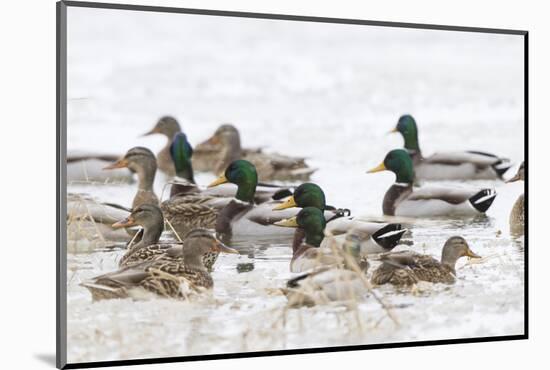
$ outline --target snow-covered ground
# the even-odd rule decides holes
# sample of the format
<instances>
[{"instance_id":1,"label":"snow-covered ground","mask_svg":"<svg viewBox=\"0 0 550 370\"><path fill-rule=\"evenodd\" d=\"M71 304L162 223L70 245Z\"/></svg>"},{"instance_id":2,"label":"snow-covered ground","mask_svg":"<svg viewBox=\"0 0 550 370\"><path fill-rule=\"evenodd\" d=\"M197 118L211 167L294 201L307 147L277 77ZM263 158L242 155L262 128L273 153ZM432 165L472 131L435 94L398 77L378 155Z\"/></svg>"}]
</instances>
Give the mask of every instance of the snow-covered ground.
<instances>
[{"instance_id":1,"label":"snow-covered ground","mask_svg":"<svg viewBox=\"0 0 550 370\"><path fill-rule=\"evenodd\" d=\"M156 151L165 143L163 137L138 137L151 128L159 117L168 113L178 118L193 145L205 139L222 123L231 122L240 129L243 145L308 157L311 165L319 169L312 179L324 188L329 204L351 208L355 215L380 216L382 196L393 180L392 174L367 175L365 171L380 162L388 151L402 145L401 137L386 135L402 113L413 113L419 125L421 144L426 155L437 150L476 149L500 154L519 164L523 159L523 39L513 36L233 18L70 8L68 54L68 150L88 150L121 154L134 145L144 145ZM212 295L187 303L160 299L137 302L122 300L92 303L89 293L77 283L90 277L116 268L117 251L68 254L68 362L94 361L327 346L521 334L523 329L524 269L523 240L513 240L508 233L508 215L513 203L522 191L522 184L475 182L480 186L494 186L499 194L486 219L458 221L423 220L412 226L413 249L439 256L442 244L450 235L464 235L475 252L487 258L480 263L459 262L458 281L454 286L428 286L420 296L395 292L391 287L377 289L400 322L397 327L371 295L355 311L336 307L319 307L285 311L285 297L276 292L289 277L290 247L280 241L240 242L240 248L254 248L254 255L221 256L214 271L215 288ZM130 205L136 185L70 185L68 190L88 193L100 199ZM237 273L236 264L254 262L253 272ZM209 173L196 177L203 185L213 178ZM164 179L157 177L156 190L160 195Z\"/></svg>"}]
</instances>

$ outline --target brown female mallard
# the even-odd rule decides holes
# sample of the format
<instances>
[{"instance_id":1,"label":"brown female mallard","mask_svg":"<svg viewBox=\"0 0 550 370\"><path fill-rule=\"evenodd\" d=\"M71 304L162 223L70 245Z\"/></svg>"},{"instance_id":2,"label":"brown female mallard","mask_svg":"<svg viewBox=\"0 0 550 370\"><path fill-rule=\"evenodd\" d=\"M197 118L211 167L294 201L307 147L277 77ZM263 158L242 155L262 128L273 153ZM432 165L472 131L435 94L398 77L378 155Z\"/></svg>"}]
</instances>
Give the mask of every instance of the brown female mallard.
<instances>
[{"instance_id":1,"label":"brown female mallard","mask_svg":"<svg viewBox=\"0 0 550 370\"><path fill-rule=\"evenodd\" d=\"M159 258L126 267L114 272L99 276L88 282L81 284L91 292L93 300L136 297L143 291L150 292L162 297L185 299L191 294L200 293L213 287L212 277L203 263L202 257L205 253L214 252L238 253L237 251L224 245L208 230L196 229L187 235L179 252L173 255L163 254Z\"/></svg>"},{"instance_id":2,"label":"brown female mallard","mask_svg":"<svg viewBox=\"0 0 550 370\"><path fill-rule=\"evenodd\" d=\"M236 127L230 124L222 124L215 132L213 136L206 141L196 146L193 161L194 167L199 171L211 171L217 174L221 173L228 167L230 163L238 159L244 159L254 164L258 172L259 180L264 181L278 180L289 181L308 180L310 176L315 170L308 167L304 158L292 157L275 153L265 153L258 149L257 150L243 149L241 147L240 135Z\"/></svg>"},{"instance_id":3,"label":"brown female mallard","mask_svg":"<svg viewBox=\"0 0 550 370\"><path fill-rule=\"evenodd\" d=\"M158 206L145 204L133 210L128 217L113 224L113 228L122 228L136 226L141 226L143 229L143 234L140 241L130 246L119 262L119 267L125 267L151 260L165 254L172 255L180 253L182 247L182 243L158 243L164 228L164 219L162 213ZM203 263L208 270L212 270L213 265L217 259L219 253L209 252L203 256Z\"/></svg>"},{"instance_id":4,"label":"brown female mallard","mask_svg":"<svg viewBox=\"0 0 550 370\"><path fill-rule=\"evenodd\" d=\"M455 266L458 259L465 256L475 258L482 258L471 250L465 239L459 236L455 236L448 239L443 247L441 261L438 261L431 256L419 254L411 251L392 252L380 255L380 259L382 263L374 272L371 280L373 284L380 285L389 283L398 286L410 286L422 281L438 283L454 284L456 275Z\"/></svg>"},{"instance_id":5,"label":"brown female mallard","mask_svg":"<svg viewBox=\"0 0 550 370\"><path fill-rule=\"evenodd\" d=\"M513 234L522 235L524 232L524 221L525 217L524 202L524 194L522 193L515 202L511 212L509 220L510 230ZM524 162L522 162L515 176L510 179L506 181L507 183L519 181L524 181Z\"/></svg>"},{"instance_id":6,"label":"brown female mallard","mask_svg":"<svg viewBox=\"0 0 550 370\"><path fill-rule=\"evenodd\" d=\"M159 201L153 190L153 186L157 168L157 164L155 156L149 149L142 147L133 147L124 156L114 163L104 168L107 169L127 168L138 175L138 189L132 204L132 208L135 208L143 204L153 204L158 205Z\"/></svg>"}]
</instances>

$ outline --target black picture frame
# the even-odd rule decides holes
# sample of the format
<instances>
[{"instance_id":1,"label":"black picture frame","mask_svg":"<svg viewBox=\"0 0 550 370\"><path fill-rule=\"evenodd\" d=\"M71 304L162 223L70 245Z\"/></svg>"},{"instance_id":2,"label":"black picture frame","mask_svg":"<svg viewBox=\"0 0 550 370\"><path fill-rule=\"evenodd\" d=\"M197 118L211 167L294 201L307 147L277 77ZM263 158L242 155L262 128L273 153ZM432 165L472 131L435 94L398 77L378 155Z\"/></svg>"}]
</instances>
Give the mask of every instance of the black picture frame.
<instances>
[{"instance_id":1,"label":"black picture frame","mask_svg":"<svg viewBox=\"0 0 550 370\"><path fill-rule=\"evenodd\" d=\"M57 182L56 187L57 213L56 227L57 233L56 268L56 328L56 366L61 369L84 368L197 361L302 354L307 354L375 349L473 343L518 340L529 339L529 242L529 194L528 190L529 178L528 140L529 128L529 58L528 54L529 40L529 31L523 30L485 28L413 23L390 22L367 20L242 12L123 4L70 1L59 1L56 5L57 24L56 103L57 140L56 169ZM525 177L524 185L525 207L525 259L524 280L525 284L524 305L524 334L520 335L481 337L446 340L436 340L312 348L189 356L75 363L67 363L66 352L66 333L67 329L66 300L67 267L66 238L66 199L67 193L66 186L67 108L67 11L68 7L77 7L134 11L171 13L278 20L349 24L373 26L486 33L514 35L522 36L524 40L524 151Z\"/></svg>"}]
</instances>

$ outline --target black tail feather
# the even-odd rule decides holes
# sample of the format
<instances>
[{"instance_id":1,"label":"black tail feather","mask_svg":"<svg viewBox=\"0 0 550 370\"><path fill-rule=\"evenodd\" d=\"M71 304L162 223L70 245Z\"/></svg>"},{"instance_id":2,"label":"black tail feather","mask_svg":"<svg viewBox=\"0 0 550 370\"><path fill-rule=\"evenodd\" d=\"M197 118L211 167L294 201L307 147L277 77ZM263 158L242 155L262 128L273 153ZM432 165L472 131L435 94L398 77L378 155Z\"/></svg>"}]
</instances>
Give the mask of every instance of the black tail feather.
<instances>
[{"instance_id":1,"label":"black tail feather","mask_svg":"<svg viewBox=\"0 0 550 370\"><path fill-rule=\"evenodd\" d=\"M503 175L507 172L508 168L509 170L512 166L511 162L503 161L502 160L498 162L492 165L492 166L494 170L501 179L503 178Z\"/></svg>"},{"instance_id":2,"label":"black tail feather","mask_svg":"<svg viewBox=\"0 0 550 370\"><path fill-rule=\"evenodd\" d=\"M402 228L401 224L389 224L376 231L372 236L376 243L378 244L388 251L392 249L397 245L400 240L402 236L407 230ZM384 235L389 233L389 235Z\"/></svg>"},{"instance_id":3,"label":"black tail feather","mask_svg":"<svg viewBox=\"0 0 550 370\"><path fill-rule=\"evenodd\" d=\"M486 212L492 204L497 194L493 189L483 189L468 199L475 209L482 213Z\"/></svg>"}]
</instances>

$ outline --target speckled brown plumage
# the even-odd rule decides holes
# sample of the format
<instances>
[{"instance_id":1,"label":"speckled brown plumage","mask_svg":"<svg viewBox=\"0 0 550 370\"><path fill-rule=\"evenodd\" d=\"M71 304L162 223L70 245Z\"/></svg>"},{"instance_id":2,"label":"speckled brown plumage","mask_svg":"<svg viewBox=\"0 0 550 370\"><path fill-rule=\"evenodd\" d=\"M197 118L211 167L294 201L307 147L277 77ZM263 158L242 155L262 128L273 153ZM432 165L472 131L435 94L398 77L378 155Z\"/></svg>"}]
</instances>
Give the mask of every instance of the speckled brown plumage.
<instances>
[{"instance_id":1,"label":"speckled brown plumage","mask_svg":"<svg viewBox=\"0 0 550 370\"><path fill-rule=\"evenodd\" d=\"M375 270L371 279L373 284L380 285L388 283L399 286L406 286L416 284L421 280L436 283L442 283L451 284L455 282L454 272L449 266L443 265L440 262L429 256L408 251L404 252L397 252L385 257L381 266Z\"/></svg>"},{"instance_id":2,"label":"speckled brown plumage","mask_svg":"<svg viewBox=\"0 0 550 370\"><path fill-rule=\"evenodd\" d=\"M203 267L195 267L186 265L183 258L173 258L166 256L165 256L127 268L121 271L115 276L106 275L98 278L91 284L83 284L91 293L94 301L103 299L126 298L131 297L131 289L141 288L160 296L181 299L186 298L187 294L192 292L199 293L204 290L213 288L213 281L208 271ZM182 294L182 290L186 290L186 294ZM183 283L185 288L181 289ZM124 272L128 275L124 277Z\"/></svg>"},{"instance_id":3,"label":"speckled brown plumage","mask_svg":"<svg viewBox=\"0 0 550 370\"><path fill-rule=\"evenodd\" d=\"M190 231L196 228L214 229L219 211L218 209L206 204L214 198L206 196L179 196L169 199L161 204L161 208L165 217L176 231L180 237L187 234Z\"/></svg>"},{"instance_id":4,"label":"speckled brown plumage","mask_svg":"<svg viewBox=\"0 0 550 370\"><path fill-rule=\"evenodd\" d=\"M375 270L371 279L373 284L380 285L389 283L398 286L407 286L415 284L419 281L424 281L436 283L454 284L456 276L455 265L457 260L464 256L479 258L475 253L471 251L468 244L462 237L455 236L448 239L443 248L442 253L441 262L428 255L424 255L409 251L392 252L383 254L380 257L382 264Z\"/></svg>"},{"instance_id":5,"label":"speckled brown plumage","mask_svg":"<svg viewBox=\"0 0 550 370\"><path fill-rule=\"evenodd\" d=\"M177 253L177 249L182 248L182 244L170 243L166 243L162 244L155 244L140 248L130 250L125 254L124 254L119 263L119 267L126 267L159 258L162 256ZM218 257L219 253L213 252L208 252L203 255L203 263L209 271L213 271L213 266Z\"/></svg>"},{"instance_id":6,"label":"speckled brown plumage","mask_svg":"<svg viewBox=\"0 0 550 370\"><path fill-rule=\"evenodd\" d=\"M188 294L199 293L207 289L212 289L213 281L203 262L205 252L215 252L238 253L236 250L229 248L219 241L210 231L203 229L196 229L188 234L180 248L175 247L169 248L167 252L147 261L121 268L117 271L96 277L91 281L81 284L90 291L94 300L103 299L135 297L135 289L148 291L162 297L179 298L187 298Z\"/></svg>"},{"instance_id":7,"label":"speckled brown plumage","mask_svg":"<svg viewBox=\"0 0 550 370\"><path fill-rule=\"evenodd\" d=\"M510 229L512 233L519 234L523 234L524 232L525 219L524 198L524 194L521 194L515 202L511 212L509 221L510 225Z\"/></svg>"},{"instance_id":8,"label":"speckled brown plumage","mask_svg":"<svg viewBox=\"0 0 550 370\"><path fill-rule=\"evenodd\" d=\"M525 218L524 199L524 194L521 194L516 201L514 205L510 214L509 220L510 230L512 234L518 235L523 235L524 231ZM516 174L512 178L507 181L507 183L519 181L524 181L525 173L525 167L524 162L522 162Z\"/></svg>"}]
</instances>

